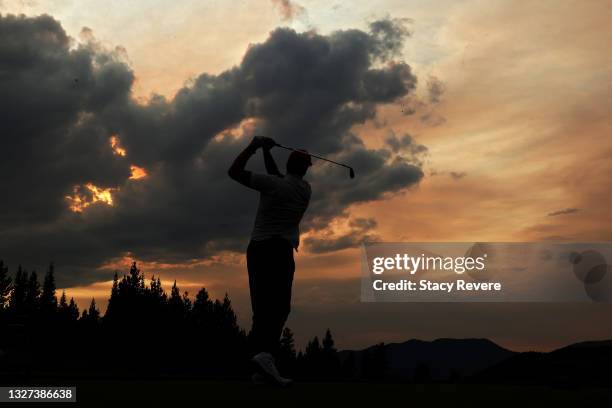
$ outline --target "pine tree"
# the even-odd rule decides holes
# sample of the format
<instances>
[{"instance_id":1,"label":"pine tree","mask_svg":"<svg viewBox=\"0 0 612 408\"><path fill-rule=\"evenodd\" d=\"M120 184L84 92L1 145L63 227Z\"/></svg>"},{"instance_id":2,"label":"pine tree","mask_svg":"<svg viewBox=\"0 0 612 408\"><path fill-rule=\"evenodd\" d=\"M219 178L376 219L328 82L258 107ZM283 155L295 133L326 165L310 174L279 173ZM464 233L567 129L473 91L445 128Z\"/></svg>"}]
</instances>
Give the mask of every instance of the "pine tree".
<instances>
[{"instance_id":1,"label":"pine tree","mask_svg":"<svg viewBox=\"0 0 612 408\"><path fill-rule=\"evenodd\" d=\"M227 336L233 332L238 332L237 317L231 305L231 300L226 292L222 303L218 300L215 301L213 307L213 314L214 314L216 323L221 331L222 331L221 335Z\"/></svg>"},{"instance_id":2,"label":"pine tree","mask_svg":"<svg viewBox=\"0 0 612 408\"><path fill-rule=\"evenodd\" d=\"M170 310L171 315L175 318L180 318L184 317L184 306L183 299L180 294L180 291L175 280L173 285L171 289L171 293L169 298L168 303Z\"/></svg>"},{"instance_id":3,"label":"pine tree","mask_svg":"<svg viewBox=\"0 0 612 408\"><path fill-rule=\"evenodd\" d=\"M329 327L326 331L325 336L322 342L323 348L323 352L326 354L333 354L337 352L337 351L334 347L334 341L331 333Z\"/></svg>"},{"instance_id":4,"label":"pine tree","mask_svg":"<svg viewBox=\"0 0 612 408\"><path fill-rule=\"evenodd\" d=\"M119 303L119 283L118 274L115 270L113 281L110 298L109 299L107 309L105 315L105 321L112 321L112 319L116 317L116 313L119 308L118 301Z\"/></svg>"},{"instance_id":5,"label":"pine tree","mask_svg":"<svg viewBox=\"0 0 612 408\"><path fill-rule=\"evenodd\" d=\"M32 314L39 310L40 303L40 296L41 292L40 289L40 285L38 281L36 272L32 271L27 282L26 288L25 303L25 308L28 313Z\"/></svg>"},{"instance_id":6,"label":"pine tree","mask_svg":"<svg viewBox=\"0 0 612 408\"><path fill-rule=\"evenodd\" d=\"M159 277L155 278L155 276L152 276L151 283L150 282L149 292L152 298L158 302L162 302L166 300L166 295L162 287L161 282Z\"/></svg>"},{"instance_id":7,"label":"pine tree","mask_svg":"<svg viewBox=\"0 0 612 408\"><path fill-rule=\"evenodd\" d=\"M279 354L282 355L289 360L296 360L296 353L294 340L294 336L292 331L289 327L285 327L283 330L280 342L280 350Z\"/></svg>"},{"instance_id":8,"label":"pine tree","mask_svg":"<svg viewBox=\"0 0 612 408\"><path fill-rule=\"evenodd\" d=\"M68 306L68 316L71 321L74 321L78 320L79 316L79 310L74 300L74 298L71 298L69 303Z\"/></svg>"},{"instance_id":9,"label":"pine tree","mask_svg":"<svg viewBox=\"0 0 612 408\"><path fill-rule=\"evenodd\" d=\"M100 314L99 310L97 308L96 303L94 298L92 298L92 300L88 309L83 312L87 312L87 320L92 322L96 322L99 320Z\"/></svg>"},{"instance_id":10,"label":"pine tree","mask_svg":"<svg viewBox=\"0 0 612 408\"><path fill-rule=\"evenodd\" d=\"M209 295L205 288L202 288L197 294L194 301L193 308L194 315L195 315L199 318L208 315L212 312L213 303L210 299Z\"/></svg>"},{"instance_id":11,"label":"pine tree","mask_svg":"<svg viewBox=\"0 0 612 408\"><path fill-rule=\"evenodd\" d=\"M12 289L11 283L11 279L8 275L8 267L5 266L3 261L0 259L0 313L2 313L8 304L9 298L10 293Z\"/></svg>"},{"instance_id":12,"label":"pine tree","mask_svg":"<svg viewBox=\"0 0 612 408\"><path fill-rule=\"evenodd\" d=\"M329 327L326 331L324 338L322 342L321 364L323 371L324 376L328 378L337 378L340 374L340 364L338 354L336 349L334 346L334 341Z\"/></svg>"},{"instance_id":13,"label":"pine tree","mask_svg":"<svg viewBox=\"0 0 612 408\"><path fill-rule=\"evenodd\" d=\"M279 367L283 373L285 373L288 375L294 375L297 357L295 348L294 337L293 333L289 327L285 327L282 333L278 355L278 361Z\"/></svg>"},{"instance_id":14,"label":"pine tree","mask_svg":"<svg viewBox=\"0 0 612 408\"><path fill-rule=\"evenodd\" d=\"M142 293L144 290L144 276L140 272L140 271L137 267L137 265L134 261L130 269L129 275L127 280L130 287L138 294Z\"/></svg>"},{"instance_id":15,"label":"pine tree","mask_svg":"<svg viewBox=\"0 0 612 408\"><path fill-rule=\"evenodd\" d=\"M44 279L43 287L42 292L40 296L40 308L44 315L48 315L52 314L56 311L57 307L57 302L55 281L54 274L54 267L53 263L51 263L47 272Z\"/></svg>"},{"instance_id":16,"label":"pine tree","mask_svg":"<svg viewBox=\"0 0 612 408\"><path fill-rule=\"evenodd\" d=\"M307 377L316 378L320 378L322 369L321 364L321 354L322 350L320 345L320 341L316 335L311 341L309 341L306 347L303 359L303 371Z\"/></svg>"},{"instance_id":17,"label":"pine tree","mask_svg":"<svg viewBox=\"0 0 612 408\"><path fill-rule=\"evenodd\" d=\"M182 301L183 303L184 313L188 313L190 312L192 307L192 303L188 296L188 292L186 290L183 294Z\"/></svg>"},{"instance_id":18,"label":"pine tree","mask_svg":"<svg viewBox=\"0 0 612 408\"><path fill-rule=\"evenodd\" d=\"M21 265L19 265L14 279L13 289L10 294L9 301L9 306L12 311L16 314L21 314L25 312L25 308L28 280L28 274L23 270Z\"/></svg>"},{"instance_id":19,"label":"pine tree","mask_svg":"<svg viewBox=\"0 0 612 408\"><path fill-rule=\"evenodd\" d=\"M210 336L208 332L214 323L214 317L213 312L214 304L211 300L208 293L205 288L201 288L195 297L191 313L192 320L196 327L201 333L201 335L207 343L210 341Z\"/></svg>"},{"instance_id":20,"label":"pine tree","mask_svg":"<svg viewBox=\"0 0 612 408\"><path fill-rule=\"evenodd\" d=\"M170 301L173 302L178 302L180 299L180 291L177 285L177 281L175 280L171 289Z\"/></svg>"},{"instance_id":21,"label":"pine tree","mask_svg":"<svg viewBox=\"0 0 612 408\"><path fill-rule=\"evenodd\" d=\"M111 291L111 295L110 299L116 298L118 295L118 275L117 270L114 274L113 281L113 283Z\"/></svg>"},{"instance_id":22,"label":"pine tree","mask_svg":"<svg viewBox=\"0 0 612 408\"><path fill-rule=\"evenodd\" d=\"M318 336L315 336L307 345L305 352L306 357L318 357L321 351L321 348Z\"/></svg>"},{"instance_id":23,"label":"pine tree","mask_svg":"<svg viewBox=\"0 0 612 408\"><path fill-rule=\"evenodd\" d=\"M62 294L59 301L58 308L58 315L61 320L65 322L69 321L70 319L70 312L65 291L62 291Z\"/></svg>"},{"instance_id":24,"label":"pine tree","mask_svg":"<svg viewBox=\"0 0 612 408\"><path fill-rule=\"evenodd\" d=\"M62 296L60 297L59 306L62 309L66 309L68 305L67 304L67 300L65 292L66 291L62 291Z\"/></svg>"}]
</instances>

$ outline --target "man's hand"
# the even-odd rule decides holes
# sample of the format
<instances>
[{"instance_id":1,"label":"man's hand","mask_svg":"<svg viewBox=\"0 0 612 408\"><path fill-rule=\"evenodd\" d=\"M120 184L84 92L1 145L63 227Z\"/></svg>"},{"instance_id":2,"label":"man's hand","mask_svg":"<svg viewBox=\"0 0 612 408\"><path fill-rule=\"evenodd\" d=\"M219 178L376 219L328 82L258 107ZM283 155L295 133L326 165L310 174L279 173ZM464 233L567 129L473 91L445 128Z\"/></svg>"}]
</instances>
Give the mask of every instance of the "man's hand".
<instances>
[{"instance_id":1,"label":"man's hand","mask_svg":"<svg viewBox=\"0 0 612 408\"><path fill-rule=\"evenodd\" d=\"M249 186L250 172L245 170L245 166L252 155L261 147L263 150L264 160L266 168L269 174L273 174L278 176L282 176L277 167L271 155L270 150L277 144L274 140L268 137L260 136L255 136L244 150L236 158L228 171L228 175L233 179L244 185Z\"/></svg>"},{"instance_id":2,"label":"man's hand","mask_svg":"<svg viewBox=\"0 0 612 408\"><path fill-rule=\"evenodd\" d=\"M251 142L251 147L255 150L261 147L264 150L268 151L273 148L276 144L276 142L271 138L263 136L255 136Z\"/></svg>"}]
</instances>

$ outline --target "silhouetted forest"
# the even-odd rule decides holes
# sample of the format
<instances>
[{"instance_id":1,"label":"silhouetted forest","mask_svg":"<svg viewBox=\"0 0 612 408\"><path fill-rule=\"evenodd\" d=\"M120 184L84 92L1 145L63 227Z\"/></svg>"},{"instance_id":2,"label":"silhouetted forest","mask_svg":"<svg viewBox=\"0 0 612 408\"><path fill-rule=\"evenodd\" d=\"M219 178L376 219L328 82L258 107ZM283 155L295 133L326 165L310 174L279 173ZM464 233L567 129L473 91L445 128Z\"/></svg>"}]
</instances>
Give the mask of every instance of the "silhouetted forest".
<instances>
[{"instance_id":1,"label":"silhouetted forest","mask_svg":"<svg viewBox=\"0 0 612 408\"><path fill-rule=\"evenodd\" d=\"M0 326L2 335L0 341L0 374L26 378L39 375L103 377L178 377L245 378L249 373L248 361L251 354L248 333L237 325L237 318L227 294L222 300L212 300L204 287L192 299L174 283L168 294L158 277L153 276L148 284L135 262L126 276L115 275L106 313L102 316L94 299L86 310L80 311L73 299L69 300L64 292L57 298L53 263L49 266L41 283L35 270L28 273L19 265L14 275L10 275L7 267L0 260ZM329 329L321 339L316 337L310 341L304 351L296 351L292 330L284 328L277 363L284 374L298 378L337 379L353 379L358 377L353 358L346 358L341 362ZM382 354L377 362L367 363L373 368L364 373L364 377L375 379L384 367Z\"/></svg>"},{"instance_id":2,"label":"silhouetted forest","mask_svg":"<svg viewBox=\"0 0 612 408\"><path fill-rule=\"evenodd\" d=\"M247 379L251 373L248 362L252 354L248 333L237 324L237 318L227 294L222 300L212 300L204 287L193 298L180 291L175 282L168 294L164 289L158 276L147 281L134 262L127 275L115 275L106 312L102 316L93 298L87 310L80 311L75 302L63 293L57 298L53 264L49 266L41 283L35 271L28 272L19 266L13 275L0 260L0 379L29 381L40 377L63 378L180 378ZM402 343L378 344L359 351L337 351L329 328L322 337L314 337L301 352L296 350L292 330L284 328L277 360L280 371L287 376L302 380L342 380L376 382L461 382L531 384L612 384L609 368L612 363L612 341L578 343L547 353L515 353L485 339L440 339L432 341L410 340Z\"/></svg>"}]
</instances>

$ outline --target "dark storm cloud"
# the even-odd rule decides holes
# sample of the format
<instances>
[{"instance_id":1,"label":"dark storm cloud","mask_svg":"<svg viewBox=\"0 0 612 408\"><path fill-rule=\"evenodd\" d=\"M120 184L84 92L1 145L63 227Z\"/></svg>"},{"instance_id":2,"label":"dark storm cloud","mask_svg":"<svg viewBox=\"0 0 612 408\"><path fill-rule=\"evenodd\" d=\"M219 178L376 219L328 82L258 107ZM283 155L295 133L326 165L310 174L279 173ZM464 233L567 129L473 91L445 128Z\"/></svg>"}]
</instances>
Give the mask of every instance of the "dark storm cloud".
<instances>
[{"instance_id":1,"label":"dark storm cloud","mask_svg":"<svg viewBox=\"0 0 612 408\"><path fill-rule=\"evenodd\" d=\"M564 208L566 209L559 210L549 213L548 212L548 216L556 216L563 215L574 214L581 210L578 208Z\"/></svg>"},{"instance_id":2,"label":"dark storm cloud","mask_svg":"<svg viewBox=\"0 0 612 408\"><path fill-rule=\"evenodd\" d=\"M407 187L416 184L422 179L423 175L421 168L402 157L394 155L387 149L373 150L366 149L360 145L355 145L338 155L338 161L349 163L356 169L357 179L348 179L348 171L332 167L328 168L324 166L316 167L311 170L311 174L313 190L313 199L305 224L306 228L323 228L333 218L341 214L352 204L378 200L395 193L402 191Z\"/></svg>"},{"instance_id":3,"label":"dark storm cloud","mask_svg":"<svg viewBox=\"0 0 612 408\"><path fill-rule=\"evenodd\" d=\"M47 16L32 19L10 16L0 17L0 121L2 128L0 139L0 151L2 155L0 162L0 191L4 192L0 204L0 229L29 226L33 223L53 222L66 210L65 196L70 193L74 185L91 182L101 186L111 186L121 184L130 173L128 161L114 158L103 128L89 120L90 115L95 115L110 104L121 103L127 98L134 75L110 55L97 56L91 48L84 46L69 51L70 41L58 22Z\"/></svg>"},{"instance_id":4,"label":"dark storm cloud","mask_svg":"<svg viewBox=\"0 0 612 408\"><path fill-rule=\"evenodd\" d=\"M394 19L386 18L370 23L370 27L371 35L375 41L375 47L377 50L377 56L385 60L398 55L404 43L404 38L411 35L410 31L406 28L407 23L413 21L405 18L401 19Z\"/></svg>"},{"instance_id":5,"label":"dark storm cloud","mask_svg":"<svg viewBox=\"0 0 612 408\"><path fill-rule=\"evenodd\" d=\"M405 134L399 137L391 130L385 140L386 144L390 147L393 152L398 153L402 153L403 157L409 157L412 162L421 164L423 159L428 153L427 147L416 142L414 138L409 134Z\"/></svg>"},{"instance_id":6,"label":"dark storm cloud","mask_svg":"<svg viewBox=\"0 0 612 408\"><path fill-rule=\"evenodd\" d=\"M203 74L179 91L172 101L158 95L143 106L129 96L134 77L121 48L110 52L97 45L89 31L86 44L77 45L67 37L60 24L48 15L34 18L4 16L0 18L0 77L2 133L0 144L2 153L0 185L4 199L0 201L0 255L13 264L41 265L53 260L58 266L62 286L101 279L95 268L126 252L139 259L170 262L190 262L226 250L243 250L251 229L257 196L228 179L225 172L232 159L251 137L252 129L238 136L226 134L243 120L254 117L257 129L284 144L301 147L352 164L359 178L352 180L340 168L312 167L313 201L303 227L305 231L326 224L335 217L348 215L350 205L377 200L403 191L424 177L419 164L405 151L416 145L401 138L398 148L373 150L365 147L360 136L351 132L352 127L375 118L378 104L391 103L412 93L417 82L408 65L392 61L408 33L396 19L371 23L370 31L349 30L323 35L275 29L264 43L251 45L239 65L218 75ZM112 188L113 207L99 202L76 214L69 211L66 196L89 182L101 188ZM114 155L108 138L117 133L127 156ZM146 169L148 177L138 180L129 180L131 163ZM274 152L283 168L285 152ZM261 170L261 160L258 156L250 167ZM355 224L351 227L367 234L369 228Z\"/></svg>"}]
</instances>

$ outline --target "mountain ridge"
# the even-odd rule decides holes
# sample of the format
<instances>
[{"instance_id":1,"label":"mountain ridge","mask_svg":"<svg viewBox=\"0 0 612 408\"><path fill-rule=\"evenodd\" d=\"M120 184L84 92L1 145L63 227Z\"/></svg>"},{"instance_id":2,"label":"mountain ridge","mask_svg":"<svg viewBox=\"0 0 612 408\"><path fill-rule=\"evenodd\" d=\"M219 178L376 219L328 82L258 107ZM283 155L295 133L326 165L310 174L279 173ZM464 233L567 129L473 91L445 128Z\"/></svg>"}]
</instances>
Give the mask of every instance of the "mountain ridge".
<instances>
[{"instance_id":1,"label":"mountain ridge","mask_svg":"<svg viewBox=\"0 0 612 408\"><path fill-rule=\"evenodd\" d=\"M612 384L612 375L608 369L612 364L612 340L597 340L577 342L546 352L529 351L518 352L507 349L486 338L439 338L432 340L409 339L401 342L373 345L360 350L344 350L339 352L341 361L353 363L361 377L414 382L449 382L536 384ZM380 371L373 375L368 372L374 366Z\"/></svg>"}]
</instances>

